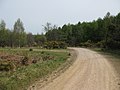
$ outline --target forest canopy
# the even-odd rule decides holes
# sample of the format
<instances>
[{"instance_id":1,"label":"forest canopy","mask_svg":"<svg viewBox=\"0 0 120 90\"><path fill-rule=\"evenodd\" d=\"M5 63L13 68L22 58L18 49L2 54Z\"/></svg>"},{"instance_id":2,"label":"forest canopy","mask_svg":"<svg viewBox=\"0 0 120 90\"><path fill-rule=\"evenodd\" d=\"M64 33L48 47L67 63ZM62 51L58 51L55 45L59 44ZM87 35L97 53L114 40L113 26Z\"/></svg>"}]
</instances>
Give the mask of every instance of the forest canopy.
<instances>
[{"instance_id":1,"label":"forest canopy","mask_svg":"<svg viewBox=\"0 0 120 90\"><path fill-rule=\"evenodd\" d=\"M47 32L44 34L40 34L34 35L31 33L26 33L25 30L23 23L19 18L15 23L13 27L13 30L6 28L6 24L4 20L1 20L0 25L0 47L32 47L37 46L47 48L65 48L68 46L77 46L94 47L98 47L110 49L120 49L120 13L119 13L115 16L110 15L109 11L104 17L103 19L101 18L96 19L98 20L94 20L91 22L79 22L76 24L66 24L61 27L57 27L56 25L52 26L51 23L47 23L44 27L44 30Z\"/></svg>"}]
</instances>

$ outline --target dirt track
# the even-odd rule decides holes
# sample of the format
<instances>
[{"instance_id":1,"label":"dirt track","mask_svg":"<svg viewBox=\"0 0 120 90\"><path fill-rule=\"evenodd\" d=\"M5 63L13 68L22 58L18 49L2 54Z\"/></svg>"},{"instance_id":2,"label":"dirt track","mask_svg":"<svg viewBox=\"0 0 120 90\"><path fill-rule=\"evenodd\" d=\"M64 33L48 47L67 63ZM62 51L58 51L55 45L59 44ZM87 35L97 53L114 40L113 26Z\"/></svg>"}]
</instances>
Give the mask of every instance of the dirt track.
<instances>
[{"instance_id":1,"label":"dirt track","mask_svg":"<svg viewBox=\"0 0 120 90\"><path fill-rule=\"evenodd\" d=\"M112 66L108 61L108 60L101 55L93 51L87 49L79 48L72 48L75 49L78 54L77 57L77 59L71 67L52 82L48 84L44 87L43 88L39 88L39 86L36 87L36 90L120 90L120 86L118 81L119 79L117 74Z\"/></svg>"}]
</instances>

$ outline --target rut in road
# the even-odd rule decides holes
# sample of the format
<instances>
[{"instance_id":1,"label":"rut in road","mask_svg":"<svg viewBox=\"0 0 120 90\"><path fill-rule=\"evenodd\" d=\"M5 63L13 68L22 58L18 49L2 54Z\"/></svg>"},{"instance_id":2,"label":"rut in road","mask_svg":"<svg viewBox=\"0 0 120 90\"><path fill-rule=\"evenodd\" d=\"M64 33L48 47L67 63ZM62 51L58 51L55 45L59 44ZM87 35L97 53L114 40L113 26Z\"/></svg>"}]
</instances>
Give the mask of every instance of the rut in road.
<instances>
[{"instance_id":1,"label":"rut in road","mask_svg":"<svg viewBox=\"0 0 120 90\"><path fill-rule=\"evenodd\" d=\"M36 90L120 90L120 85L119 87L117 80L118 82L118 78L119 79L117 74L112 66L108 61L108 60L101 55L96 52L87 49L81 48L71 48L75 50L76 50L77 54L77 58L73 65L71 67L52 82L46 85L45 87L41 88L38 86L36 86Z\"/></svg>"}]
</instances>

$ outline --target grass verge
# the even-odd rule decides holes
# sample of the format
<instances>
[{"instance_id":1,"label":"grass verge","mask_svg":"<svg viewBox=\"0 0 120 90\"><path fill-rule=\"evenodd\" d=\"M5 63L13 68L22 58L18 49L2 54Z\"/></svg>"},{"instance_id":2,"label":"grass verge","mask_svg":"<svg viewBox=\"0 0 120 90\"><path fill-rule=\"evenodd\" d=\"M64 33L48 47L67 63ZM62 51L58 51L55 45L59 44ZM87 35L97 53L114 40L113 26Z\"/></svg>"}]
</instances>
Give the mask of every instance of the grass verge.
<instances>
[{"instance_id":1,"label":"grass verge","mask_svg":"<svg viewBox=\"0 0 120 90\"><path fill-rule=\"evenodd\" d=\"M13 72L9 71L10 72L0 72L0 90L23 90L27 89L28 86L39 79L39 78L43 78L50 74L58 68L64 63L66 62L68 57L69 57L68 54L68 52L56 52L44 51L44 54L50 55L55 57L54 60L49 60L41 62L43 63L39 62L35 64L32 64L28 66L24 66L17 68L17 70ZM43 51L33 51L31 52L24 50L23 49L22 52L23 54L24 52L29 54L31 56L35 56L37 57L42 54L40 53ZM12 50L3 50L2 48L2 52L5 52L3 51L10 53L16 54L16 52L21 52L21 51L15 50L16 49Z\"/></svg>"}]
</instances>

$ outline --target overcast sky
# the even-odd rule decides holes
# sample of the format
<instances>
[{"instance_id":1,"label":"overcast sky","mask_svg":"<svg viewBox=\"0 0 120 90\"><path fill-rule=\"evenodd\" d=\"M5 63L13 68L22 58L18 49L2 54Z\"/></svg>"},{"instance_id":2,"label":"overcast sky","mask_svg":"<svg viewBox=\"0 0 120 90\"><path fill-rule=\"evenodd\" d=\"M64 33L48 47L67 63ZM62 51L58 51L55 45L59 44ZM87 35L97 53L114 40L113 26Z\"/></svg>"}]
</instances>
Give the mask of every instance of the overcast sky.
<instances>
[{"instance_id":1,"label":"overcast sky","mask_svg":"<svg viewBox=\"0 0 120 90\"><path fill-rule=\"evenodd\" d=\"M15 21L19 18L21 19L24 24L24 26L26 30L26 32L31 32L35 34L37 33L41 33L42 31L42 25L45 25L46 22L49 22L58 26L62 26L64 24L71 23L76 24L74 23L78 23L78 21L90 21L95 20L100 17L102 18L107 14L105 13L109 12L112 14L110 15L115 15L119 13L120 11L120 0L0 0L0 19L6 20L5 21L8 28L12 29Z\"/></svg>"}]
</instances>

